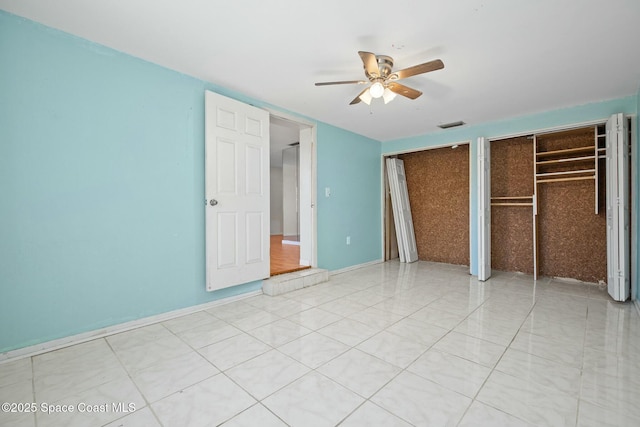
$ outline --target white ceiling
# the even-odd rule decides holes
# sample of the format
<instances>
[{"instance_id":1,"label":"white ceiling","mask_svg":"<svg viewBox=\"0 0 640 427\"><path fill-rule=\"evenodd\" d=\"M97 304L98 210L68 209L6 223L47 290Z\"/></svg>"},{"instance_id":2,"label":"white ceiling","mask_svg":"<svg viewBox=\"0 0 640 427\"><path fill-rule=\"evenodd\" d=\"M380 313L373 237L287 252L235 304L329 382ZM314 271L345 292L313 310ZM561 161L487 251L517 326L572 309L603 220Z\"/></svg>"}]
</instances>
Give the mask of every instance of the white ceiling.
<instances>
[{"instance_id":1,"label":"white ceiling","mask_svg":"<svg viewBox=\"0 0 640 427\"><path fill-rule=\"evenodd\" d=\"M459 120L473 124L635 94L640 84L640 0L407 0L385 1L325 0L321 1L285 0L121 0L99 1L73 0L0 0L0 8L169 68L214 83L276 106L382 141L433 132L438 124ZM364 76L358 50L390 55L395 59L395 70L439 58L445 63L445 69L401 81L425 93L415 101L400 97L387 105L376 99L369 108L366 104L348 105L363 87L355 85L315 87L313 82L360 79Z\"/></svg>"}]
</instances>

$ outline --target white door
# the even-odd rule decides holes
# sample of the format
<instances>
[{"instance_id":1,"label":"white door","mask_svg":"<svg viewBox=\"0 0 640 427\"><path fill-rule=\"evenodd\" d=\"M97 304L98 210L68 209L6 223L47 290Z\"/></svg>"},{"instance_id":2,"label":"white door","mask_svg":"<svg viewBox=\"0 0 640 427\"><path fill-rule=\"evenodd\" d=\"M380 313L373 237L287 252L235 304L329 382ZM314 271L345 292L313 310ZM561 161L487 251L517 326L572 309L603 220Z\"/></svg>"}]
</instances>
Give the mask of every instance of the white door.
<instances>
[{"instance_id":1,"label":"white door","mask_svg":"<svg viewBox=\"0 0 640 427\"><path fill-rule=\"evenodd\" d=\"M490 174L490 141L483 137L478 139L478 148L479 152L478 161L478 171L479 177L478 184L479 204L478 208L479 216L478 224L479 230L478 273L478 279L485 282L491 275L491 210L490 195L491 191Z\"/></svg>"},{"instance_id":2,"label":"white door","mask_svg":"<svg viewBox=\"0 0 640 427\"><path fill-rule=\"evenodd\" d=\"M398 237L398 244L401 262L412 262L417 261L418 257L410 205L403 160L390 158L387 161L387 168L394 214L394 220L396 227L396 233Z\"/></svg>"},{"instance_id":3,"label":"white door","mask_svg":"<svg viewBox=\"0 0 640 427\"><path fill-rule=\"evenodd\" d=\"M630 221L629 200L629 151L627 123L623 114L615 114L607 121L606 146L607 234L607 260L608 292L615 301L624 301L629 298L630 288L630 257L629 234Z\"/></svg>"},{"instance_id":4,"label":"white door","mask_svg":"<svg viewBox=\"0 0 640 427\"><path fill-rule=\"evenodd\" d=\"M269 277L270 271L269 246L270 203L269 196L269 116L268 112L206 90L205 95L205 174L206 220L206 279L208 292Z\"/></svg>"}]
</instances>

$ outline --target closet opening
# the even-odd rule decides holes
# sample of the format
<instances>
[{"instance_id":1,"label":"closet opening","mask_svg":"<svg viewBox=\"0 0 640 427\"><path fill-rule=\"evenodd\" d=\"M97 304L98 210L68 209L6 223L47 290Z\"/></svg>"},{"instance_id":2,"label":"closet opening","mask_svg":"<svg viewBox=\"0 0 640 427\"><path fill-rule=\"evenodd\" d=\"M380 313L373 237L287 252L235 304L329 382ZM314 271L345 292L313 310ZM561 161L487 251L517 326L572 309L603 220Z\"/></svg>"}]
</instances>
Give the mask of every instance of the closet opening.
<instances>
[{"instance_id":1,"label":"closet opening","mask_svg":"<svg viewBox=\"0 0 640 427\"><path fill-rule=\"evenodd\" d=\"M467 266L470 266L470 246L469 242L470 216L470 151L468 142L464 142L417 151L398 153L384 157L382 162L384 186L383 209L384 260L398 259L398 250L389 183L385 158L393 157L403 161L418 256L419 260Z\"/></svg>"},{"instance_id":2,"label":"closet opening","mask_svg":"<svg viewBox=\"0 0 640 427\"><path fill-rule=\"evenodd\" d=\"M490 223L480 215L483 231L490 225L490 269L531 274L536 279L540 276L609 285L609 291L614 299L623 301L629 295L623 282L629 282L632 253L629 244L632 235L630 204L634 193L631 154L632 127L631 120L620 115L615 115L607 122L572 129L541 132L529 135L480 142L480 157L489 157L489 185L481 186L481 201L490 201ZM616 281L619 291L612 293L611 286ZM489 248L481 244L481 253ZM481 281L489 277L484 273Z\"/></svg>"}]
</instances>

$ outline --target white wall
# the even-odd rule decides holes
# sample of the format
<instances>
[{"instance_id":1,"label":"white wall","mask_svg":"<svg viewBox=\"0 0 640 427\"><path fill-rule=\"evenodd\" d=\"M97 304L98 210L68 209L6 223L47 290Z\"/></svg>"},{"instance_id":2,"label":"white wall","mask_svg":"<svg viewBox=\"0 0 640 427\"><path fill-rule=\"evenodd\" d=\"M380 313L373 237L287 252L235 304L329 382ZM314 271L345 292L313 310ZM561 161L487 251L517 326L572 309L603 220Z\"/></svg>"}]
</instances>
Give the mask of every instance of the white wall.
<instances>
[{"instance_id":1,"label":"white wall","mask_svg":"<svg viewBox=\"0 0 640 427\"><path fill-rule=\"evenodd\" d=\"M278 167L271 167L270 172L270 214L271 218L270 227L270 235L283 234L283 169Z\"/></svg>"}]
</instances>

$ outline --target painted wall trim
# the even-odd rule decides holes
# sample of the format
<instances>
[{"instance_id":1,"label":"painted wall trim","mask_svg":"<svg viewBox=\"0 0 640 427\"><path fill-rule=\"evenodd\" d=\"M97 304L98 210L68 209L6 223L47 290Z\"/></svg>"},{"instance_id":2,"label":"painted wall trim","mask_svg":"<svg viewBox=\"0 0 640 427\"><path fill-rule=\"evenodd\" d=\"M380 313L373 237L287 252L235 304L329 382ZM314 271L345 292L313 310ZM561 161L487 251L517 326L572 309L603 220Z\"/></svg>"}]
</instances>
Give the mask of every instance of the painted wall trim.
<instances>
[{"instance_id":1,"label":"painted wall trim","mask_svg":"<svg viewBox=\"0 0 640 427\"><path fill-rule=\"evenodd\" d=\"M379 264L384 262L384 260L382 259L378 259L376 260L352 266L347 267L340 269L330 271L329 274L331 276L343 273L373 265Z\"/></svg>"},{"instance_id":2,"label":"painted wall trim","mask_svg":"<svg viewBox=\"0 0 640 427\"><path fill-rule=\"evenodd\" d=\"M433 145L429 145L422 147L418 147L402 150L391 152L384 152L382 155L383 158L387 157L392 156L417 152L425 151L435 149L451 147L458 145L471 145L472 140L464 139L458 142L449 142L441 144Z\"/></svg>"},{"instance_id":3,"label":"painted wall trim","mask_svg":"<svg viewBox=\"0 0 640 427\"><path fill-rule=\"evenodd\" d=\"M0 354L0 365L4 363L27 357L33 356L47 352L67 347L116 334L183 316L197 312L262 294L262 289L205 303L167 312L138 319L131 321L110 326L37 344L5 352Z\"/></svg>"}]
</instances>

